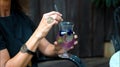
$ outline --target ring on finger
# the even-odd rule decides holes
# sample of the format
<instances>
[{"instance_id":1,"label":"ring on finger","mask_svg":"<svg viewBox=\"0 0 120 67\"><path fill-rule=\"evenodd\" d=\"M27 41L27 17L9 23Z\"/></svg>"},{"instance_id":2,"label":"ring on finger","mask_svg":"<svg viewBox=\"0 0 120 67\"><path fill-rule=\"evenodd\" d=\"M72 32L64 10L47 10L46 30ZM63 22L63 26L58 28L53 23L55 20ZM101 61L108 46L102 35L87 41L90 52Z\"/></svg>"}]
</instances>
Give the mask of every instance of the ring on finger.
<instances>
[{"instance_id":1,"label":"ring on finger","mask_svg":"<svg viewBox=\"0 0 120 67\"><path fill-rule=\"evenodd\" d=\"M47 20L48 25L49 24L53 22L55 20L51 17L48 17Z\"/></svg>"}]
</instances>

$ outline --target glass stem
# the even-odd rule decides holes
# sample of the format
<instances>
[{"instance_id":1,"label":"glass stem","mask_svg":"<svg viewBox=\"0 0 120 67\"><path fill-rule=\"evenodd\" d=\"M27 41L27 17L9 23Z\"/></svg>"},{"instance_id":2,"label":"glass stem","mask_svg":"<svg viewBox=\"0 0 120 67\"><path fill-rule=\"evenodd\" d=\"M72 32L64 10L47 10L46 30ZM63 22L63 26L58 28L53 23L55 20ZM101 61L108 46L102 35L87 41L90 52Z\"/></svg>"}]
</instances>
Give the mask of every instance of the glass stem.
<instances>
[{"instance_id":1,"label":"glass stem","mask_svg":"<svg viewBox=\"0 0 120 67\"><path fill-rule=\"evenodd\" d=\"M62 54L57 55L62 58L69 58L69 53L68 55L67 51L66 51Z\"/></svg>"}]
</instances>

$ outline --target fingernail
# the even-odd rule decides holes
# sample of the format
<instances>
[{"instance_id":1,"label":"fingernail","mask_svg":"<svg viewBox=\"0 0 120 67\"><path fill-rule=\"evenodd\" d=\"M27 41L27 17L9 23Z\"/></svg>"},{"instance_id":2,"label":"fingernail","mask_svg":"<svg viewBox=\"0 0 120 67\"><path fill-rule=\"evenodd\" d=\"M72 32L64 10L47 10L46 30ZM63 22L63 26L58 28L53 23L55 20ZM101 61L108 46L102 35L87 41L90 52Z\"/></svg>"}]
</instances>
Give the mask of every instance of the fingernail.
<instances>
[{"instance_id":1,"label":"fingernail","mask_svg":"<svg viewBox=\"0 0 120 67\"><path fill-rule=\"evenodd\" d=\"M74 35L74 38L78 38L78 36L76 35Z\"/></svg>"},{"instance_id":2,"label":"fingernail","mask_svg":"<svg viewBox=\"0 0 120 67\"><path fill-rule=\"evenodd\" d=\"M78 41L76 41L75 40L74 45L78 44Z\"/></svg>"},{"instance_id":3,"label":"fingernail","mask_svg":"<svg viewBox=\"0 0 120 67\"><path fill-rule=\"evenodd\" d=\"M63 19L60 20L63 21Z\"/></svg>"},{"instance_id":4,"label":"fingernail","mask_svg":"<svg viewBox=\"0 0 120 67\"><path fill-rule=\"evenodd\" d=\"M71 49L75 48L73 47L72 45Z\"/></svg>"},{"instance_id":5,"label":"fingernail","mask_svg":"<svg viewBox=\"0 0 120 67\"><path fill-rule=\"evenodd\" d=\"M72 33L75 34L75 32Z\"/></svg>"}]
</instances>

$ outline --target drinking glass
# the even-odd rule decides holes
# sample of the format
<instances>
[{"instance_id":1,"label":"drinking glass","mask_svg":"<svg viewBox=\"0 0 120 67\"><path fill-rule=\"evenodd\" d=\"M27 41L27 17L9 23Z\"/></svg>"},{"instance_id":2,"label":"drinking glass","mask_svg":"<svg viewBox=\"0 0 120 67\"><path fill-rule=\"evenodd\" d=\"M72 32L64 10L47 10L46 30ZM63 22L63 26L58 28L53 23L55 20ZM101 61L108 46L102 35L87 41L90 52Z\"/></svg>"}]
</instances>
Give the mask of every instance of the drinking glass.
<instances>
[{"instance_id":1,"label":"drinking glass","mask_svg":"<svg viewBox=\"0 0 120 67\"><path fill-rule=\"evenodd\" d=\"M75 39L74 40L73 30L74 24L71 22L61 22L59 25L59 32L57 36L57 40L58 44L64 51L64 53L62 54L57 55L62 58L69 58L70 56L68 55L71 55L66 52L73 46Z\"/></svg>"}]
</instances>

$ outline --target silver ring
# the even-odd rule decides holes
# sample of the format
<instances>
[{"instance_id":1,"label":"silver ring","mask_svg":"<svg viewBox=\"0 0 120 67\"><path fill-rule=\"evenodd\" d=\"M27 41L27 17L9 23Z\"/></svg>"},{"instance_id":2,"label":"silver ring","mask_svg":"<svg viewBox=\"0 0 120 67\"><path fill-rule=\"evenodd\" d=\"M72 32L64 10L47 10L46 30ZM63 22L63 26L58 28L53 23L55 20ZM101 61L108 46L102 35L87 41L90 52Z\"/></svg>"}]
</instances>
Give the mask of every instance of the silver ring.
<instances>
[{"instance_id":1,"label":"silver ring","mask_svg":"<svg viewBox=\"0 0 120 67\"><path fill-rule=\"evenodd\" d=\"M48 17L47 20L48 25L49 24L53 22L55 20L51 17Z\"/></svg>"}]
</instances>

